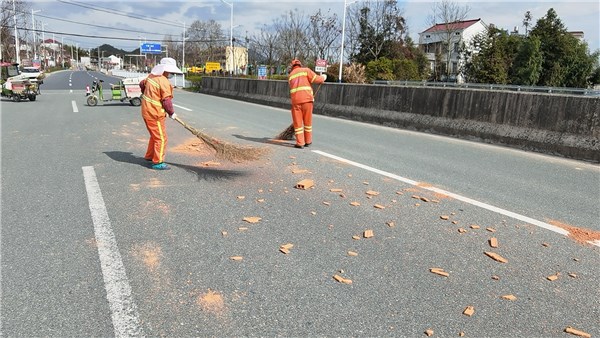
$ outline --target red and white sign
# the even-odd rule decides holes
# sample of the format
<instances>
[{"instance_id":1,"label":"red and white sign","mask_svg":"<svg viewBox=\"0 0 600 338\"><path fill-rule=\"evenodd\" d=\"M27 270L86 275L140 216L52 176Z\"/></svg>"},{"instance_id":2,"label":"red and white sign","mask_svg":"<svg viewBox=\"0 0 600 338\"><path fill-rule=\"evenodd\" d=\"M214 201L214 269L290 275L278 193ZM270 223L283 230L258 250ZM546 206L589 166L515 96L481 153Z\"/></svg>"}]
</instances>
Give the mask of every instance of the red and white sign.
<instances>
[{"instance_id":1,"label":"red and white sign","mask_svg":"<svg viewBox=\"0 0 600 338\"><path fill-rule=\"evenodd\" d=\"M315 65L315 71L318 72L326 72L327 66L327 60L321 59L317 59Z\"/></svg>"}]
</instances>

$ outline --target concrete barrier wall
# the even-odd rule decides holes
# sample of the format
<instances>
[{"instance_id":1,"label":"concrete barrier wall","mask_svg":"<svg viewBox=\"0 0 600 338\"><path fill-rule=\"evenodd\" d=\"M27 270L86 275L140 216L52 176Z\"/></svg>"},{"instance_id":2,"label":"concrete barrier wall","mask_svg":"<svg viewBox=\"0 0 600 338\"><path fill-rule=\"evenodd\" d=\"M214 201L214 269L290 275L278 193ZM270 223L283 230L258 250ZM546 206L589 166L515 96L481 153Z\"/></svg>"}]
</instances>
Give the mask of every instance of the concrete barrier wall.
<instances>
[{"instance_id":1,"label":"concrete barrier wall","mask_svg":"<svg viewBox=\"0 0 600 338\"><path fill-rule=\"evenodd\" d=\"M449 88L391 86L326 83L316 88L315 113L388 126L411 129L476 140L600 163L600 97L594 97ZM202 92L256 103L285 108L290 108L288 83L284 81L260 80L229 78L207 77L202 80Z\"/></svg>"}]
</instances>

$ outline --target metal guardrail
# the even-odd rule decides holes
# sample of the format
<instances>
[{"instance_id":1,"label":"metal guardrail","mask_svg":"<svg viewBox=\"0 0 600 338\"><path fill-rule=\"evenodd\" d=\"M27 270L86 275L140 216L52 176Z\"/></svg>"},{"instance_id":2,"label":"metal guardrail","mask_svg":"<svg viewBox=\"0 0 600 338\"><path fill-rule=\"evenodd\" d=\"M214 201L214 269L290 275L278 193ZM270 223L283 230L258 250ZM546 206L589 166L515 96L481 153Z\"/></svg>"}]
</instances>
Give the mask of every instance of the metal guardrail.
<instances>
[{"instance_id":1,"label":"metal guardrail","mask_svg":"<svg viewBox=\"0 0 600 338\"><path fill-rule=\"evenodd\" d=\"M441 82L411 81L383 81L379 80L372 83L378 85L422 87L445 87L467 89L490 90L498 91L498 90L539 93L576 95L595 96L600 97L600 90L581 88L555 87L529 86L511 85L491 84L469 83Z\"/></svg>"},{"instance_id":2,"label":"metal guardrail","mask_svg":"<svg viewBox=\"0 0 600 338\"><path fill-rule=\"evenodd\" d=\"M144 77L148 76L148 73L132 72L127 71L123 70L111 70L112 75L117 77L128 78L133 78ZM172 85L176 87L190 87L191 83L187 80L185 80L185 86L184 83L184 79L182 75L173 74L174 76L169 79Z\"/></svg>"}]
</instances>

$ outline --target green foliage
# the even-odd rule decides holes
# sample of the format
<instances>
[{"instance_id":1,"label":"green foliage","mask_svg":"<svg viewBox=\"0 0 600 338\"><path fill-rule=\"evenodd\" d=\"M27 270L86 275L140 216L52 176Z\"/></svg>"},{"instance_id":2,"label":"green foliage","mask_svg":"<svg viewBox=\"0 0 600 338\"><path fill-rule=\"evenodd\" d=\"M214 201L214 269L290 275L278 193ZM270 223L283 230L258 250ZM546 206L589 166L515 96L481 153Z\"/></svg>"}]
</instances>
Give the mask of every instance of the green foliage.
<instances>
[{"instance_id":1,"label":"green foliage","mask_svg":"<svg viewBox=\"0 0 600 338\"><path fill-rule=\"evenodd\" d=\"M189 74L186 76L186 80L190 81L194 89L200 89L202 86L202 75L200 74L187 73Z\"/></svg>"},{"instance_id":2,"label":"green foliage","mask_svg":"<svg viewBox=\"0 0 600 338\"><path fill-rule=\"evenodd\" d=\"M541 50L540 51L541 43L539 39L536 36L524 39L516 55L512 70L513 74L512 79L513 79L512 83L516 84L532 86L537 84L542 70L542 64L543 60Z\"/></svg>"},{"instance_id":3,"label":"green foliage","mask_svg":"<svg viewBox=\"0 0 600 338\"><path fill-rule=\"evenodd\" d=\"M371 81L376 80L389 80L387 81L395 80L394 72L394 68L393 61L387 58L383 57L380 59L368 62L366 66L366 74L367 78Z\"/></svg>"},{"instance_id":4,"label":"green foliage","mask_svg":"<svg viewBox=\"0 0 600 338\"><path fill-rule=\"evenodd\" d=\"M401 59L399 60L394 60L394 75L396 80L421 80L417 63L415 61L406 59Z\"/></svg>"}]
</instances>

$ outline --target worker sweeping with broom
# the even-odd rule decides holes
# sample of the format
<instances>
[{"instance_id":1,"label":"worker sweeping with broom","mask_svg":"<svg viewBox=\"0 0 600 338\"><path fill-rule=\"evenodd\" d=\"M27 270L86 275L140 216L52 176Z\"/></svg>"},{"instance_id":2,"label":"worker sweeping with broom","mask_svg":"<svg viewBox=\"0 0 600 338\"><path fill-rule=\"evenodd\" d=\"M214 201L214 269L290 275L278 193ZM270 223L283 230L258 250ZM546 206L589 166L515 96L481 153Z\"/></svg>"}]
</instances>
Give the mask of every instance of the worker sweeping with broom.
<instances>
[{"instance_id":1,"label":"worker sweeping with broom","mask_svg":"<svg viewBox=\"0 0 600 338\"><path fill-rule=\"evenodd\" d=\"M176 65L176 61L172 58L161 58L159 65L154 66L149 76L140 82L140 86L142 93L141 113L149 133L150 137L146 153L144 157L147 160L152 162L151 168L157 170L166 170L170 169L164 161L167 143L167 135L165 121L167 116L175 120L177 117L175 113L172 101L173 97L173 88L169 80L174 74L182 74L182 72Z\"/></svg>"},{"instance_id":2,"label":"worker sweeping with broom","mask_svg":"<svg viewBox=\"0 0 600 338\"><path fill-rule=\"evenodd\" d=\"M297 59L294 59L291 64L291 71L288 77L288 81L290 90L291 106L292 119L296 141L294 147L298 148L309 147L312 143L312 118L314 98L313 91L311 84L321 84L327 79L326 74L318 75L310 69L302 66L301 62Z\"/></svg>"}]
</instances>

